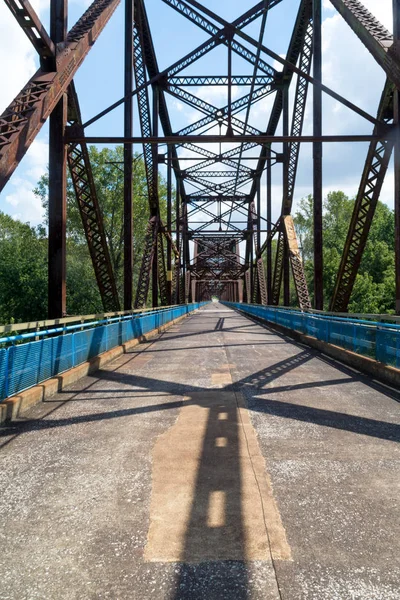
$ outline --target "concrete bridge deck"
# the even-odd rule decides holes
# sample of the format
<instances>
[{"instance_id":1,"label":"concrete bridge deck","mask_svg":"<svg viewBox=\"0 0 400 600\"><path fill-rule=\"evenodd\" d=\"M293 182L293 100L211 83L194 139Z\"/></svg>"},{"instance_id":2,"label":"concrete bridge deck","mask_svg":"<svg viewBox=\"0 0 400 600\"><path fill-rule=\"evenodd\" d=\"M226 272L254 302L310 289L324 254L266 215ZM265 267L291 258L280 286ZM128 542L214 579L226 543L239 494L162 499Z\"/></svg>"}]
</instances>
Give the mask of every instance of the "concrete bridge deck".
<instances>
[{"instance_id":1,"label":"concrete bridge deck","mask_svg":"<svg viewBox=\"0 0 400 600\"><path fill-rule=\"evenodd\" d=\"M391 600L400 598L399 476L400 394L275 332L213 302L150 342L139 346L94 375L86 378L32 410L23 421L0 429L0 600L155 599Z\"/></svg>"}]
</instances>

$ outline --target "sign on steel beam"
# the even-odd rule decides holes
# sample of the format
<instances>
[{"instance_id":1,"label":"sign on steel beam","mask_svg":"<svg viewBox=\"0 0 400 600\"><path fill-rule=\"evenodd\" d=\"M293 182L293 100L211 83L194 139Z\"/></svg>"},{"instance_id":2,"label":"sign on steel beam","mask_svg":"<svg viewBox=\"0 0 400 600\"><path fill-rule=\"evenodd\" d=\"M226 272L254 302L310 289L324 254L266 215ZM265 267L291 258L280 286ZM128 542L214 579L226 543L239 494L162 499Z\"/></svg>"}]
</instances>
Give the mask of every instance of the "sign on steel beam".
<instances>
[{"instance_id":1,"label":"sign on steel beam","mask_svg":"<svg viewBox=\"0 0 400 600\"><path fill-rule=\"evenodd\" d=\"M311 303L301 255L297 240L293 219L290 215L283 217L283 225L285 237L285 242L289 250L289 257L299 306L302 310L311 309Z\"/></svg>"},{"instance_id":2,"label":"sign on steel beam","mask_svg":"<svg viewBox=\"0 0 400 600\"><path fill-rule=\"evenodd\" d=\"M346 312L367 240L375 211L394 146L394 140L371 142L367 156L349 228L330 306L330 311L341 312ZM385 87L382 95L378 112L378 119L390 124L393 119L393 102L394 86L390 81L386 81Z\"/></svg>"},{"instance_id":3,"label":"sign on steel beam","mask_svg":"<svg viewBox=\"0 0 400 600\"><path fill-rule=\"evenodd\" d=\"M106 312L120 310L119 299L105 233L102 214L99 206L95 184L91 167L88 149L85 143L76 144L70 143L67 149L67 159L74 189L91 258L104 309ZM81 115L77 95L72 81L68 90L68 125L82 125Z\"/></svg>"},{"instance_id":4,"label":"sign on steel beam","mask_svg":"<svg viewBox=\"0 0 400 600\"><path fill-rule=\"evenodd\" d=\"M70 31L65 42L57 55L56 65L57 71L47 72L40 68L0 117L0 191L2 190L23 157L32 142L66 90L74 75L118 5L120 0L95 0Z\"/></svg>"},{"instance_id":5,"label":"sign on steel beam","mask_svg":"<svg viewBox=\"0 0 400 600\"><path fill-rule=\"evenodd\" d=\"M367 48L381 67L383 68L391 82L392 82L400 89L400 56L396 48L394 47L393 36L367 9L362 3L357 0L331 0L332 4L342 16L357 36Z\"/></svg>"}]
</instances>

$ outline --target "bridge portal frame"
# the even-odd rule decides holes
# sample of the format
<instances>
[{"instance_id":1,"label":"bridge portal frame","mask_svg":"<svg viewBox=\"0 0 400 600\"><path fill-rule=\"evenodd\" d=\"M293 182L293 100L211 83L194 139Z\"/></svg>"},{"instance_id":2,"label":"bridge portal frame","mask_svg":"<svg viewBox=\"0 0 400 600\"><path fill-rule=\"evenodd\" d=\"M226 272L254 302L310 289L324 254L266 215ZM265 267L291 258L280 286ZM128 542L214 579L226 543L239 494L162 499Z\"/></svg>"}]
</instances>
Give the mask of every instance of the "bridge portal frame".
<instances>
[{"instance_id":1,"label":"bridge portal frame","mask_svg":"<svg viewBox=\"0 0 400 600\"><path fill-rule=\"evenodd\" d=\"M267 13L283 0L262 0L231 23L196 0L161 0L210 35L208 40L163 72L159 70L144 0L125 0L125 73L123 98L83 124L72 78L116 8L120 0L95 0L71 30L67 32L67 0L51 0L51 24L49 36L28 0L4 0L40 55L40 68L0 118L0 190L4 187L45 121L50 116L49 213L49 316L55 318L65 315L66 205L66 168L69 164L96 277L105 309L119 310L119 300L87 149L87 143L123 143L124 151L124 309L129 310L133 305L132 144L143 144L148 183L150 220L134 307L144 306L151 283L153 305L189 301L197 284L191 285L194 270L188 241L200 239L205 227L190 229L188 205L207 194L217 199L219 222L208 213L210 222L228 223L225 238L235 239L239 230L247 248L237 281L244 282L244 301L279 304L283 282L285 304L289 296L289 268L290 264L301 309L311 307L294 228L290 217L301 143L313 143L314 252L314 307L321 310L324 304L322 290L323 268L322 237L322 143L369 141L370 146L331 303L331 310L346 311L392 151L395 163L396 312L400 312L400 0L393 0L394 32L392 36L358 0L330 0L387 75L387 81L376 118L322 84L321 31L321 0L299 0L299 10L286 57L282 58L263 43ZM373 124L372 135L322 136L322 96L323 91ZM218 46L225 46L228 53L227 76L184 76L181 71ZM124 137L86 137L85 128L121 104L124 108ZM202 112L205 117L174 134L165 97L167 93ZM232 227L232 216L239 204L234 202L230 210L221 211L223 199L236 194L239 186L251 182L245 228ZM250 106L272 92L276 94L266 132L257 130L249 124ZM228 106L216 108L186 89L198 85L227 85ZM283 162L283 193L281 217L272 224L271 165ZM160 162L167 162L167 223L162 222L158 201L158 171ZM214 185L203 168L219 163L237 170L232 182ZM313 136L301 135L309 85L313 86ZM198 155L199 164L182 170L177 149L183 145ZM234 53L254 66L252 76L234 75L231 62ZM239 151L217 155L198 143L240 143ZM251 147L261 147L255 170L248 167L242 155ZM261 216L260 180L266 170L267 215ZM138 99L141 136L133 136L133 98ZM287 93L295 73L297 80L291 126ZM232 91L234 85L250 85L250 93L235 102ZM259 18L261 22L258 40L246 33L245 27ZM210 123L220 125L220 136L195 133ZM272 266L272 239L278 234L275 270ZM175 220L172 209L172 173L176 180ZM197 192L188 195L185 180L197 186ZM283 65L279 72L266 62L265 57ZM167 156L159 155L158 145L168 143ZM272 144L283 143L283 154L274 151ZM282 136L275 135L280 119L283 124ZM246 108L244 122L234 115ZM266 227L267 239L261 244L261 230ZM263 254L267 253L266 282ZM209 270L217 258L211 255ZM221 133L222 125L226 127L226 136Z\"/></svg>"}]
</instances>

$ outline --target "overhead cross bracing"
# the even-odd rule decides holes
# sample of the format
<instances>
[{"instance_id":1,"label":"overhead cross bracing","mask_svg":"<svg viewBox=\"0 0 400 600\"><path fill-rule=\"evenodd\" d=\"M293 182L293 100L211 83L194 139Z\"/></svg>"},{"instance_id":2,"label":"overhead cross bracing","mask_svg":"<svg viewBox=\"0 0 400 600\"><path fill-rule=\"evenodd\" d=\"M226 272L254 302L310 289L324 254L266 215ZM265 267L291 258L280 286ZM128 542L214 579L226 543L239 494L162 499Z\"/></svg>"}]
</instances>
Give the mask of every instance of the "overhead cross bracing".
<instances>
[{"instance_id":1,"label":"overhead cross bracing","mask_svg":"<svg viewBox=\"0 0 400 600\"><path fill-rule=\"evenodd\" d=\"M96 115L81 116L73 77L118 5L118 0L96 0L68 32L66 0L51 0L52 14L49 34L27 0L5 0L38 53L41 67L0 117L0 190L4 187L47 118L51 115L50 160L49 281L49 310L52 317L65 313L65 232L66 180L65 169L68 164L103 304L108 311L120 306L87 149L88 143L124 144L124 308L199 300L211 290L199 282L235 279L237 284L223 291L227 300L233 292L246 302L289 304L291 285L302 309L327 307L346 312L391 155L400 164L398 93L400 62L398 50L399 0L394 0L394 35L389 32L358 0L330 0L335 8L386 74L387 80L376 115L330 88L322 79L321 0L299 0L287 10L287 51L272 48L271 26L275 12L290 6L286 0L263 0L244 7L244 12L232 20L223 16L224 9L194 0L125 0L124 96ZM334 142L370 143L333 297L323 299L322 146ZM304 144L312 144L310 192L314 199L314 272L312 296L308 288L292 213L300 155ZM132 160L134 144L142 146L147 182L149 220L138 282L133 290ZM363 119L371 130L328 136L322 126L322 96L331 98ZM167 65L154 18L155 3L174 22L172 64ZM100 128L102 118L120 105L124 107L124 134L105 137L85 133L90 124ZM400 175L395 180L397 308L400 312ZM159 173L167 178L167 215L161 215L159 201ZM215 240L202 255L200 273L195 252L204 241ZM233 272L225 250L235 247L236 260ZM307 107L312 121L312 130L303 128ZM281 181L282 196L277 198L273 178ZM271 209L278 204L282 206L277 216Z\"/></svg>"}]
</instances>

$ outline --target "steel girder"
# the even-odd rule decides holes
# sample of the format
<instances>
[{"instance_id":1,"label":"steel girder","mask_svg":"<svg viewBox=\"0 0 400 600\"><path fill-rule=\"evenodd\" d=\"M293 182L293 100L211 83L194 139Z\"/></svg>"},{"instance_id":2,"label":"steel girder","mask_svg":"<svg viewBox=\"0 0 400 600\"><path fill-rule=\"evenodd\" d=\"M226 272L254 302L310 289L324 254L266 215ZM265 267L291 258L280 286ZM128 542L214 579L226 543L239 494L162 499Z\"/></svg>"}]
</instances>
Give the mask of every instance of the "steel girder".
<instances>
[{"instance_id":1,"label":"steel girder","mask_svg":"<svg viewBox=\"0 0 400 600\"><path fill-rule=\"evenodd\" d=\"M229 111L232 117L237 112L239 112L248 105L249 101L253 104L270 94L273 90L273 86L269 84L257 89L250 99L249 94L230 104L219 109L197 98L188 92L177 87L168 89L169 93L179 98L188 104L207 114L208 116L190 125L179 131L177 135L184 136L189 135L198 130L214 122L220 122L226 124ZM240 119L232 118L232 123L239 133L254 135L261 135L261 131L248 125L246 126Z\"/></svg>"},{"instance_id":2,"label":"steel girder","mask_svg":"<svg viewBox=\"0 0 400 600\"><path fill-rule=\"evenodd\" d=\"M229 76L177 76L168 78L168 86L176 87L203 86L227 86L229 83ZM254 85L261 86L266 86L270 84L273 79L269 76L257 76L254 78L251 76L231 76L231 84L237 86L251 86L254 80Z\"/></svg>"},{"instance_id":3,"label":"steel girder","mask_svg":"<svg viewBox=\"0 0 400 600\"><path fill-rule=\"evenodd\" d=\"M394 45L393 36L366 8L362 3L357 0L331 0L332 4L367 48L378 63L382 67L390 81L400 88L400 56L397 49Z\"/></svg>"},{"instance_id":4,"label":"steel girder","mask_svg":"<svg viewBox=\"0 0 400 600\"><path fill-rule=\"evenodd\" d=\"M120 310L119 300L105 233L102 216L97 197L96 189L91 168L88 149L85 143L76 144L70 143L67 149L67 159L74 189L97 282L105 311L111 311ZM82 122L78 100L73 81L68 88L68 121L69 125L81 126Z\"/></svg>"},{"instance_id":5,"label":"steel girder","mask_svg":"<svg viewBox=\"0 0 400 600\"><path fill-rule=\"evenodd\" d=\"M286 58L282 59L263 45L263 25L258 42L242 30L248 25L261 17L282 0L262 0L230 24L196 0L160 0L208 33L209 39L163 72L159 70L143 0L135 0L134 32L136 89L131 93L138 96L148 187L151 218L149 222L137 296L139 306L147 300L152 264L157 271L161 302L165 301L167 287L163 238L175 255L174 294L186 300L191 296L191 277L221 278L245 276L247 300L263 301L262 284L262 254L275 233L279 232L273 290L271 302L279 302L284 254L288 250L299 303L302 308L309 307L309 298L293 223L290 216L301 140L308 86L311 82L374 123L375 127L365 167L331 306L344 311L347 306L393 146L385 128L391 121L393 83L400 88L400 58L392 36L357 0L330 0L386 72L391 83L386 86L376 120L310 77L312 37L312 0L302 0ZM67 90L74 74L117 5L117 0L96 0L68 35L65 44L54 45L27 0L5 0L41 57L41 68L0 118L0 190L6 182L47 117ZM70 142L68 158L89 245L102 295L117 298L107 260L107 247L95 193L77 101L69 108ZM280 220L268 234L266 242L262 246L254 233L261 229L254 202L266 162L271 163L271 137L275 142L277 126L283 111L284 88L291 84L293 73L298 74L290 140L282 136L282 141L288 144L285 189ZM177 245L173 244L172 231L166 230L160 220L158 205L158 159L153 142L157 142L159 117L167 143L173 142L170 159L176 177L180 203L176 223ZM228 75L185 75L182 71L220 45L228 49ZM169 93L205 115L199 120L173 135L165 96ZM270 93L276 94L265 137L260 139L261 132L248 122L250 106ZM203 134L215 124L227 126L227 138L216 136L214 141L233 141L238 146L218 154L195 144L203 138L191 134L198 131ZM228 104L219 109L185 88L210 85L228 86ZM202 243L211 236L211 223L220 223L220 234L206 256L199 254L196 269L190 267L189 238ZM233 265L221 240L224 236L228 243L247 240L244 265ZM254 67L253 75L234 75L230 65L232 52ZM180 146L200 157L197 163L184 170L180 168L178 153ZM242 163L243 154L261 143L261 152L255 171ZM189 220L194 213L187 209L189 203L210 220L193 230ZM251 92L232 103L232 86L250 86ZM149 98L150 85L159 100L159 106L151 112ZM263 57L274 58L285 66L280 74ZM248 218L245 230L233 219L236 213ZM252 182L251 190L241 196L236 187ZM211 170L218 163L235 171ZM224 289L224 295L233 295L231 281ZM217 215L210 208L211 202L217 202ZM244 120L236 116L243 110L248 111ZM126 144L135 141L125 135ZM195 189L189 195L187 185Z\"/></svg>"},{"instance_id":6,"label":"steel girder","mask_svg":"<svg viewBox=\"0 0 400 600\"><path fill-rule=\"evenodd\" d=\"M251 202L249 206L250 219L252 232L251 233L253 238L252 242L254 244L256 259L256 264L252 298L253 302L268 305L267 289L264 266L262 257L258 255L258 237L257 233L259 228L258 217L255 202Z\"/></svg>"},{"instance_id":7,"label":"steel girder","mask_svg":"<svg viewBox=\"0 0 400 600\"><path fill-rule=\"evenodd\" d=\"M159 230L159 219L156 215L150 218L148 223L145 236L142 260L136 292L135 305L135 309L142 308L146 306L147 299L150 286L150 275L156 250Z\"/></svg>"},{"instance_id":8,"label":"steel girder","mask_svg":"<svg viewBox=\"0 0 400 600\"><path fill-rule=\"evenodd\" d=\"M118 294L104 230L103 220L98 201L86 143L68 144L67 155L67 160L87 242L104 310L111 311L120 309ZM36 50L40 56L41 70L48 72L55 71L57 67L57 49L28 0L5 0L8 6ZM67 121L68 125L77 127L82 131L82 121L78 99L73 81L72 80L67 90L68 96L68 110Z\"/></svg>"},{"instance_id":9,"label":"steel girder","mask_svg":"<svg viewBox=\"0 0 400 600\"><path fill-rule=\"evenodd\" d=\"M375 211L394 146L393 139L380 142L372 142L369 148L352 216L340 265L330 306L330 311L341 312L346 312L367 240ZM386 81L378 111L378 119L390 124L393 119L393 106L394 86L390 81Z\"/></svg>"},{"instance_id":10,"label":"steel girder","mask_svg":"<svg viewBox=\"0 0 400 600\"><path fill-rule=\"evenodd\" d=\"M299 60L306 74L310 72L312 52L312 0L303 0L300 5L293 33L288 49L287 60L295 66ZM278 226L273 229L257 253L257 258L261 257L277 231L279 232L276 249L275 264L271 288L272 296L269 301L274 305L279 304L283 273L284 258L286 241L283 224L280 219ZM289 148L289 160L286 186L287 196L283 198L282 207L282 213L289 214L291 209L299 154L299 142L292 142ZM296 135L300 135L303 125L308 85L308 80L303 77L298 77L293 115L292 132ZM267 129L268 135L274 135L283 112L284 89L280 89L277 93ZM262 150L257 170L263 172L267 160L270 154L270 145L266 144ZM293 71L286 65L282 73L282 79L288 87L293 79ZM257 182L254 180L250 196L254 199L257 189ZM295 269L291 269L294 274L299 272L298 263ZM301 288L301 281L296 286L296 290ZM301 280L305 281L304 275Z\"/></svg>"},{"instance_id":11,"label":"steel girder","mask_svg":"<svg viewBox=\"0 0 400 600\"><path fill-rule=\"evenodd\" d=\"M284 253L285 249L285 242L284 231L281 223L279 228L279 232L276 249L275 264L273 276L272 287L272 292L271 305L278 305L280 300L281 287L282 283L283 273Z\"/></svg>"},{"instance_id":12,"label":"steel girder","mask_svg":"<svg viewBox=\"0 0 400 600\"><path fill-rule=\"evenodd\" d=\"M158 236L157 251L158 275L159 291L161 303L162 306L168 306L167 281L167 277L166 268L164 247L163 240L163 234L159 232Z\"/></svg>"},{"instance_id":13,"label":"steel girder","mask_svg":"<svg viewBox=\"0 0 400 600\"><path fill-rule=\"evenodd\" d=\"M74 75L116 8L120 0L95 0L92 4L69 32L65 43L57 49L56 66L56 71L47 72L40 68L0 117L0 192L25 154L30 145L68 87Z\"/></svg>"},{"instance_id":14,"label":"steel girder","mask_svg":"<svg viewBox=\"0 0 400 600\"><path fill-rule=\"evenodd\" d=\"M133 30L134 46L134 72L136 87L141 89L137 95L138 101L138 109L142 136L145 138L151 137L153 132L151 121L151 113L148 89L145 85L147 77L144 58L143 39L143 14L141 10L136 10ZM152 144L143 143L143 150L147 181L147 186L150 212L152 216L159 215L159 204L157 184L156 178L158 177L157 167Z\"/></svg>"},{"instance_id":15,"label":"steel girder","mask_svg":"<svg viewBox=\"0 0 400 600\"><path fill-rule=\"evenodd\" d=\"M288 226L285 217L291 214L298 165L300 146L300 142L292 142L288 146L284 191L282 206L282 218L281 229L278 240L272 291L272 304L279 304L280 293L283 277L284 259L286 246L291 264L294 282L300 308L311 307L303 265L298 252L293 219ZM291 130L291 135L301 136L303 128L309 82L305 77L298 76L297 80ZM303 44L300 52L299 63L302 73L309 74L311 69L313 36L313 23L310 2L308 8L305 4L303 16Z\"/></svg>"},{"instance_id":16,"label":"steel girder","mask_svg":"<svg viewBox=\"0 0 400 600\"><path fill-rule=\"evenodd\" d=\"M49 36L47 32L33 8L30 4L28 0L4 0L6 4L40 56L41 68L45 71L55 71L55 66L56 46Z\"/></svg>"},{"instance_id":17,"label":"steel girder","mask_svg":"<svg viewBox=\"0 0 400 600\"><path fill-rule=\"evenodd\" d=\"M283 226L285 237L285 241L287 245L289 253L289 257L299 305L302 310L311 309L311 303L306 279L302 259L298 245L293 219L290 215L286 215L283 219Z\"/></svg>"},{"instance_id":18,"label":"steel girder","mask_svg":"<svg viewBox=\"0 0 400 600\"><path fill-rule=\"evenodd\" d=\"M212 36L223 36L222 42L226 45L229 43L226 31L217 27L208 19L202 14L190 6L190 3L182 0L161 0L176 10ZM232 50L237 54L254 66L256 64L261 71L271 76L275 76L277 71L260 58L257 62L257 56L250 50L235 40L232 40ZM241 28L241 23L235 24L229 24L225 21L222 27L233 26L239 31ZM207 11L204 6L200 5L202 13L206 13Z\"/></svg>"},{"instance_id":19,"label":"steel girder","mask_svg":"<svg viewBox=\"0 0 400 600\"><path fill-rule=\"evenodd\" d=\"M295 25L287 53L287 60L291 65L296 65L304 47L309 23L312 13L312 6L310 0L302 0L298 13ZM271 113L267 129L267 135L274 135L283 112L283 90L278 90ZM270 154L270 144L267 144L263 147L257 169L258 172L263 172L266 163ZM293 75L293 71L286 64L282 72L282 77L286 85L290 85ZM276 233L278 229L274 227L270 235L265 241L259 250L259 254L263 254L267 247L269 241ZM251 192L251 197L254 198L257 190L257 185L254 181Z\"/></svg>"}]
</instances>

